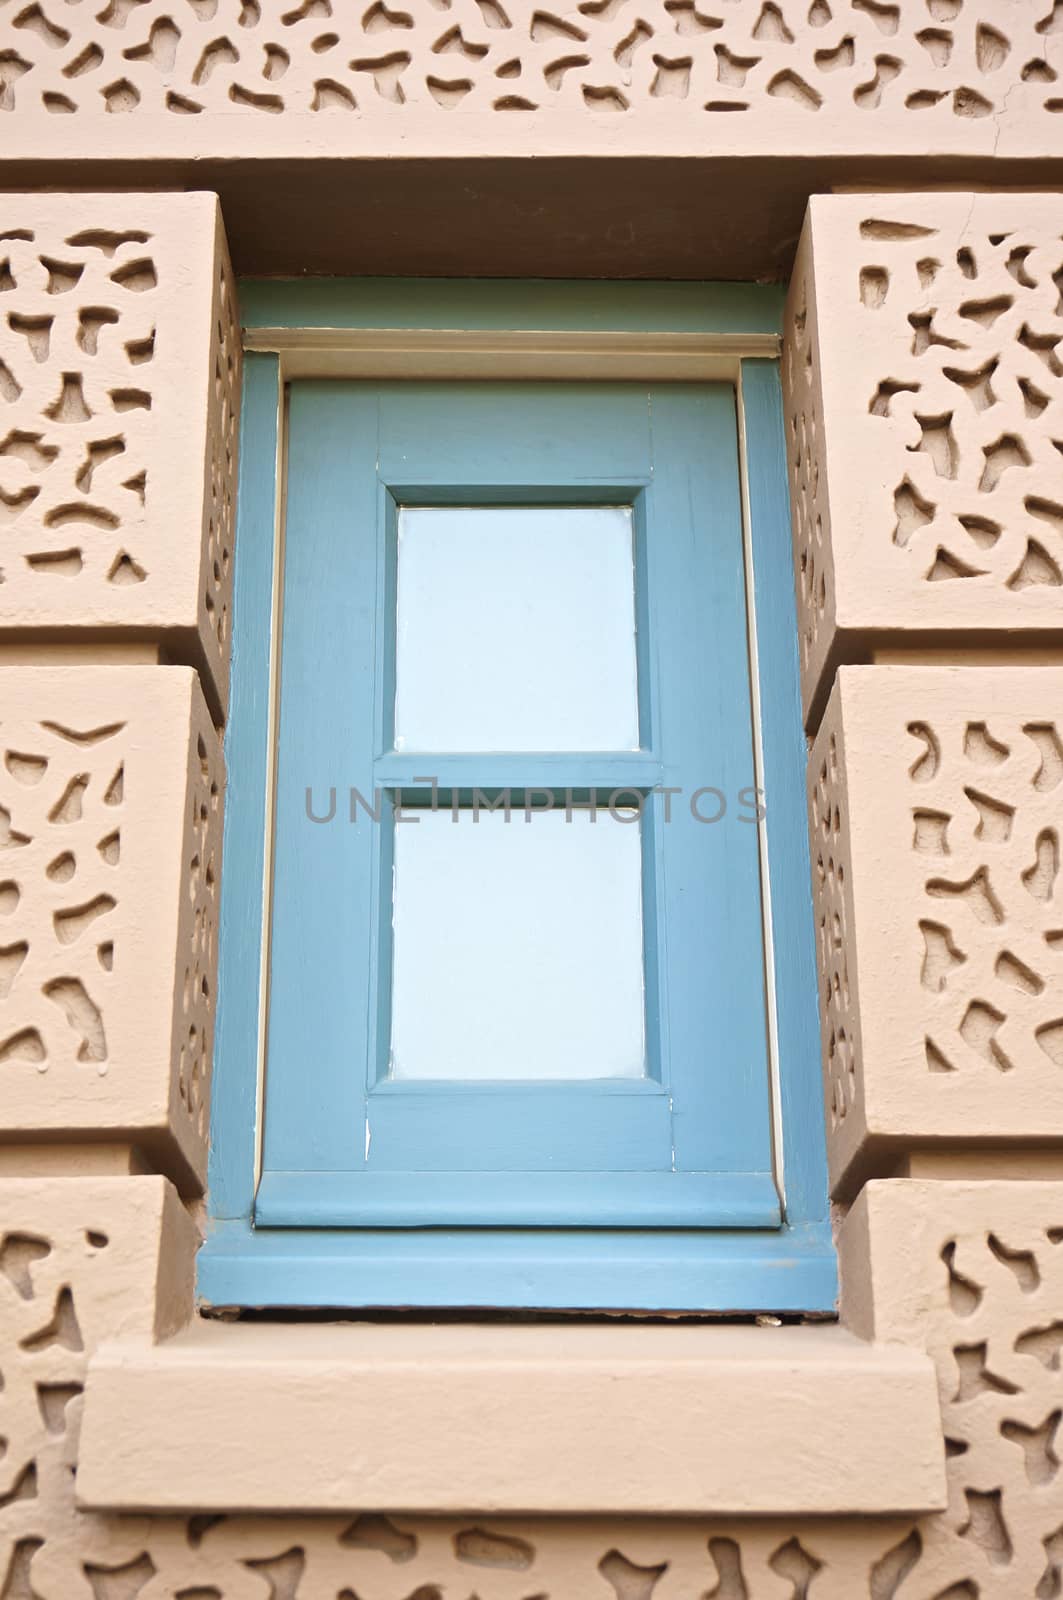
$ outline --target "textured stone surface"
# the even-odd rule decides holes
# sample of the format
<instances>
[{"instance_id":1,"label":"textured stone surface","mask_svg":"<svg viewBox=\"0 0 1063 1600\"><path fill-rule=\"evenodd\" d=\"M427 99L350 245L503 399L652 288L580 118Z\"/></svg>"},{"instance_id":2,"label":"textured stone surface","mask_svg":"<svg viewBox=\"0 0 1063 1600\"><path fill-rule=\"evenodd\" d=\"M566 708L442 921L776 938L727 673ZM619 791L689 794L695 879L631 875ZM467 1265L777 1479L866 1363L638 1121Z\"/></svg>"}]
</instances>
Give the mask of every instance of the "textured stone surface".
<instances>
[{"instance_id":1,"label":"textured stone surface","mask_svg":"<svg viewBox=\"0 0 1063 1600\"><path fill-rule=\"evenodd\" d=\"M1055 148L1063 99L1058 81L1060 20L1053 0L899 0L842 6L825 0L734 0L704 6L691 0L653 0L636 12L598 0L543 9L526 0L401 0L334 12L325 0L224 0L175 9L161 0L116 0L84 16L62 0L6 0L2 15L3 111L40 123L47 149L75 148L90 122L108 137L107 113L175 123L185 141L213 140L219 149L231 135L221 118L247 117L261 124L262 154L297 146L286 119L302 113L329 113L344 141L349 121L398 125L430 113L444 141L466 142L476 113L497 126L490 139L516 144L522 114L557 120L570 129L614 116L673 124L670 135L693 149L706 139L754 143L787 123L805 146L827 149L997 148L1023 154Z\"/></svg>"},{"instance_id":2,"label":"textured stone surface","mask_svg":"<svg viewBox=\"0 0 1063 1600\"><path fill-rule=\"evenodd\" d=\"M2 1181L0 1185L0 1430L7 1446L0 1461L0 1593L10 1600L61 1594L86 1600L104 1593L92 1575L139 1559L148 1530L145 1521L123 1524L81 1516L74 1507L73 1484L87 1356L99 1341L120 1329L148 1340L172 1330L189 1311L194 1231L165 1179L145 1177L93 1180Z\"/></svg>"},{"instance_id":3,"label":"textured stone surface","mask_svg":"<svg viewBox=\"0 0 1063 1600\"><path fill-rule=\"evenodd\" d=\"M1063 922L1059 840L1063 787L1063 671L1050 668L966 668L850 667L841 670L809 762L811 841L832 1178L837 1186L868 1143L1063 1138Z\"/></svg>"},{"instance_id":4,"label":"textured stone surface","mask_svg":"<svg viewBox=\"0 0 1063 1600\"><path fill-rule=\"evenodd\" d=\"M785 371L805 702L811 707L832 657L857 657L873 642L980 636L988 642L1059 632L1063 601L1063 196L952 193L813 197L788 303Z\"/></svg>"},{"instance_id":5,"label":"textured stone surface","mask_svg":"<svg viewBox=\"0 0 1063 1600\"><path fill-rule=\"evenodd\" d=\"M742 1327L611 1324L595 1327L577 1319L551 1327L403 1325L322 1326L197 1324L155 1349L136 1338L111 1342L90 1367L77 1488L82 1504L114 1510L342 1512L371 1495L376 1510L446 1514L808 1515L925 1513L944 1507L944 1456L933 1369L922 1351L865 1342L838 1326ZM314 1450L293 1462L291 1440L314 1438ZM505 1475L498 1469L498 1439L509 1435Z\"/></svg>"},{"instance_id":6,"label":"textured stone surface","mask_svg":"<svg viewBox=\"0 0 1063 1600\"><path fill-rule=\"evenodd\" d=\"M843 1281L852 1258L857 1279L870 1269L870 1298L849 1293L850 1312L862 1332L926 1347L938 1370L942 1418L949 1456L950 1504L946 1515L922 1520L908 1547L915 1564L911 1580L896 1590L903 1598L931 1595L938 1600L1051 1600L1063 1590L1063 1474L1060 1461L1063 1331L1063 1184L1034 1182L968 1183L873 1182L866 1187L842 1231Z\"/></svg>"},{"instance_id":7,"label":"textured stone surface","mask_svg":"<svg viewBox=\"0 0 1063 1600\"><path fill-rule=\"evenodd\" d=\"M188 668L90 667L5 668L0 673L0 1062L4 1088L0 1109L0 1138L110 1133L144 1141L179 1167L181 1181L194 1185L204 1174L216 963L217 898L221 840L222 758L194 673Z\"/></svg>"},{"instance_id":8,"label":"textured stone surface","mask_svg":"<svg viewBox=\"0 0 1063 1600\"><path fill-rule=\"evenodd\" d=\"M145 1518L78 1512L69 1467L76 1459L86 1358L106 1336L165 1336L185 1309L175 1287L187 1273L189 1233L166 1203L161 1180L0 1182L0 1417L9 1448L0 1466L0 1593L43 1600L207 1600L434 1599L439 1595L486 1600L693 1600L1044 1600L1059 1589L1063 1480L1057 1449L1060 1341L1063 1336L1063 1184L873 1183L845 1226L842 1241L845 1293L859 1331L929 1349L937 1366L945 1434L951 1439L949 1511L911 1523L876 1519L724 1522L707 1519L388 1519L363 1508L338 1517Z\"/></svg>"},{"instance_id":9,"label":"textured stone surface","mask_svg":"<svg viewBox=\"0 0 1063 1600\"><path fill-rule=\"evenodd\" d=\"M335 1517L130 1517L79 1512L73 1486L86 1360L105 1338L166 1335L189 1309L191 1231L161 1179L0 1181L0 1597L19 1600L583 1600L1050 1600L1063 1593L1060 1361L1063 1338L1063 1184L991 1182L871 1183L842 1231L844 1311L858 1331L931 1352L950 1446L948 1512L916 1521L388 1519L366 1506ZM813 755L813 848L837 1176L867 1142L1029 1140L1059 1135L1061 676L1058 671L846 669ZM858 223L820 255L791 391L805 440L798 544L803 564L806 683L819 682L835 636L854 651L884 637L1043 628L1058 615L1058 282L1058 201L993 195L851 202ZM64 1132L152 1134L189 1170L202 1170L220 812L220 754L188 671L123 667L0 675L0 1117L54 1140ZM202 505L225 501L232 468L231 333L216 341L203 427L180 411L194 385L145 382L143 318L99 325L96 361L117 336L94 389L80 312L126 309L110 274L169 239L182 273L197 270L177 195L133 214L141 197L113 196L82 224L50 200L16 197L15 234L33 205L59 220L45 239L0 241L39 288L0 328L10 421L0 457L8 529L3 579L96 586L59 618L17 608L13 627L126 629L225 646L226 512L210 530ZM604 42L534 114L488 111L499 52L469 76L473 128L529 127L562 104L591 142L627 119L596 110L586 87L622 92L679 149L689 127L771 126L773 145L868 141L1030 147L1053 122L1060 5L858 4L841 19L783 4L727 8L724 34L680 4L645 13L654 36L632 51L631 83L605 75L635 23L611 5L561 15ZM226 103L225 139L263 142L270 109L239 97L306 82L337 41L301 57L283 41L295 34L421 35L389 10L333 22L315 0L278 23L251 1L239 16L198 4L178 17L123 0L94 16L9 0L0 65L5 103L57 74L77 113L29 112L76 149L89 122L115 146L134 95L146 146L166 127L210 129L210 112L177 120L145 66L194 75L206 42L228 39L195 84ZM420 106L433 129L462 114L436 102L415 50L407 66L375 39L347 76L360 103L353 117L304 118L319 127L401 126ZM738 117L701 112L718 45L753 56L746 82L762 99ZM464 43L537 25L454 8L459 47L428 50L461 61ZM127 455L93 456L96 417L162 421L160 433L124 433ZM911 63L926 56L944 96L924 111L898 105L927 88ZM237 76L279 32L290 63L265 50L264 88ZM694 27L688 92L669 52ZM192 565L187 588L175 577L151 611L152 575ZM780 64L790 48L796 74L825 98L816 112ZM162 476L166 522L150 520L153 460ZM82 233L136 231L109 256ZM817 64L806 46L814 26L841 59ZM135 624L106 609L128 591L145 609ZM548 81L528 46L515 83ZM127 520L141 469L148 472L144 517ZM43 326L54 304L76 306L69 329ZM213 287L194 302L231 326ZM80 544L86 503L106 514ZM196 349L196 317L181 327L181 353ZM47 500L24 495L58 470ZM76 72L61 68L106 35ZM72 258L88 287L65 287ZM123 411L129 387L153 400ZM138 306L156 290L124 288Z\"/></svg>"},{"instance_id":10,"label":"textured stone surface","mask_svg":"<svg viewBox=\"0 0 1063 1600\"><path fill-rule=\"evenodd\" d=\"M124 637L162 636L206 668L212 688L223 702L227 683L239 366L234 287L216 200L212 195L64 195L6 195L0 198L0 519L4 527L0 605L0 637L27 628L65 637L90 629ZM39 40L44 16L39 6L24 11L18 33Z\"/></svg>"}]
</instances>

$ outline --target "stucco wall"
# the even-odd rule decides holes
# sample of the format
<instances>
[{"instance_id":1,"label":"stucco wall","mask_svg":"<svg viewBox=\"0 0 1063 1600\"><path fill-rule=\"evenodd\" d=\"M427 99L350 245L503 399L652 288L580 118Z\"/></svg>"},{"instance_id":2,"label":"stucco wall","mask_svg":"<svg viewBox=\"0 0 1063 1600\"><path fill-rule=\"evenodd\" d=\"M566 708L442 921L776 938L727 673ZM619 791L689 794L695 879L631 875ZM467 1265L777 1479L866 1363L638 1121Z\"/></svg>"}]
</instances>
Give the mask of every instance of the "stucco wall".
<instances>
[{"instance_id":1,"label":"stucco wall","mask_svg":"<svg viewBox=\"0 0 1063 1600\"><path fill-rule=\"evenodd\" d=\"M222 0L175 11L162 0L113 1L100 12L82 14L55 0L21 6L8 12L3 105L51 151L77 151L85 127L105 115L129 117L160 148L234 153L242 147L241 125L261 123L277 154L296 138L302 115L337 124L332 133L309 133L354 147L351 130L371 121L393 142L407 125L423 139L431 128L446 155L468 140L501 149L528 136L507 123L538 114L536 129L553 119L571 142L579 122L593 140L603 115L647 123L667 121L690 148L705 137L782 152L781 125L800 130L801 150L855 151L883 134L892 152L977 147L998 156L1052 150L1063 100L1058 83L1060 21L1052 0L935 0L930 6L875 0L845 7L825 1L726 0L704 6L692 0L652 0L636 13L616 4L566 2L550 8L492 0L405 0L334 12L323 0ZM107 128L94 130L101 145L112 137Z\"/></svg>"},{"instance_id":2,"label":"stucco wall","mask_svg":"<svg viewBox=\"0 0 1063 1600\"><path fill-rule=\"evenodd\" d=\"M216 202L202 195L20 195L4 199L0 503L6 524L0 606L0 1076L0 1575L2 1600L145 1597L376 1600L710 1597L716 1600L1049 1600L1063 1591L1063 1484L1059 1441L1063 1315L1063 1169L1059 1160L1063 941L1059 870L1063 674L1057 660L1063 563L1063 426L1059 425L1063 199L1045 194L818 196L797 259L787 327L787 411L810 735L810 811L832 1179L839 1208L844 1318L860 1338L928 1351L938 1377L949 1508L922 1518L767 1520L381 1517L370 1503L337 1517L160 1517L77 1509L73 1476L87 1363L105 1340L163 1340L189 1318L209 1082L223 778L218 726L224 705L238 370L234 296ZM853 35L891 37L906 69L925 54L948 91L932 115L978 125L954 95L1011 72L1025 130L1049 118L1058 7L980 19L996 33L1033 31L1003 56L959 0L933 0L924 33L964 29L963 73L915 38L908 7L854 7ZM56 19L35 6L7 15L23 60L67 61ZM137 27L129 82L147 73L141 34L169 50L159 18L113 6L88 32ZM694 8L666 5L654 28L699 27ZM764 96L786 41L764 38ZM372 33L405 26L377 6L359 24ZM589 68L563 75L579 116ZM772 5L740 26L778 29ZM448 1439L425 1440L446 1474ZM231 58L211 90L235 83Z\"/></svg>"},{"instance_id":3,"label":"stucco wall","mask_svg":"<svg viewBox=\"0 0 1063 1600\"><path fill-rule=\"evenodd\" d=\"M72 1477L87 1356L104 1338L165 1335L184 1314L193 1230L162 1179L125 1178L4 1181L0 1198L3 1225L4 1387L0 1412L9 1447L0 1468L0 1524L12 1597L248 1597L357 1595L363 1600L426 1600L437 1595L503 1600L617 1595L622 1600L710 1595L720 1600L855 1600L1051 1597L1059 1581L1061 1507L1057 1451L1063 1274L1063 1185L1038 1182L877 1180L866 1187L842 1230L842 1249L855 1325L864 1335L927 1346L938 1370L951 1482L947 1512L917 1521L897 1519L717 1520L380 1517L364 1506L330 1518L222 1516L178 1518L90 1514L75 1509ZM424 1441L446 1473L447 1440ZM498 1437L499 1471L505 1472L506 1439ZM306 1437L291 1448L313 1450Z\"/></svg>"},{"instance_id":4,"label":"stucco wall","mask_svg":"<svg viewBox=\"0 0 1063 1600\"><path fill-rule=\"evenodd\" d=\"M1060 458L1063 418L1058 351L1063 325L1059 285L1063 200L1060 195L956 194L830 196L813 198L792 278L788 370L792 412L801 642L806 709L819 711L837 661L867 658L868 648L913 649L913 660L976 643L1026 651L1058 634L1063 563Z\"/></svg>"},{"instance_id":5,"label":"stucco wall","mask_svg":"<svg viewBox=\"0 0 1063 1600\"><path fill-rule=\"evenodd\" d=\"M10 188L207 188L221 195L238 272L463 274L470 270L466 245L475 238L477 272L505 274L754 278L788 272L807 194L842 185L901 187L1058 186L1063 180L1063 26L1053 0L651 0L570 0L546 7L529 0L402 0L343 7L326 0L115 0L87 10L63 0L6 0L0 12L0 157Z\"/></svg>"}]
</instances>

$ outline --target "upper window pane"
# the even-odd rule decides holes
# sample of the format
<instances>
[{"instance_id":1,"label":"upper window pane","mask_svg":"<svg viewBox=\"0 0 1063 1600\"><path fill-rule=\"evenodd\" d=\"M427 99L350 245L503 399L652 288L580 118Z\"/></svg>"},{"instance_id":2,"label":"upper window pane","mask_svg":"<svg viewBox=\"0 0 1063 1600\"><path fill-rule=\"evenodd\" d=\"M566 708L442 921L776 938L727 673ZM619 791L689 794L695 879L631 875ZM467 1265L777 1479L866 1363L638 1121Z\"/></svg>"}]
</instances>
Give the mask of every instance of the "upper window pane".
<instances>
[{"instance_id":1,"label":"upper window pane","mask_svg":"<svg viewBox=\"0 0 1063 1600\"><path fill-rule=\"evenodd\" d=\"M630 507L511 508L406 507L399 510L398 542L395 748L412 752L633 750L639 747L632 514Z\"/></svg>"}]
</instances>

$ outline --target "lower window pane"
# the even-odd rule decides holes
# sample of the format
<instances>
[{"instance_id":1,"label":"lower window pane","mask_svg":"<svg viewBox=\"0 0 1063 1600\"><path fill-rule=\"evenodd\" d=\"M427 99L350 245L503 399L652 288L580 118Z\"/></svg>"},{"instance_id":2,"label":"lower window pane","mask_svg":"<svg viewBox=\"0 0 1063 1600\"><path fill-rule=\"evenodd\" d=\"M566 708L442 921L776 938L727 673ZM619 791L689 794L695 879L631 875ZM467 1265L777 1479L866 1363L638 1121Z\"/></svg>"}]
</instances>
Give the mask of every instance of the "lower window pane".
<instances>
[{"instance_id":1,"label":"lower window pane","mask_svg":"<svg viewBox=\"0 0 1063 1600\"><path fill-rule=\"evenodd\" d=\"M580 808L533 812L529 821L518 806L508 820L502 811L450 810L406 812L396 824L390 1077L397 1079L548 1080L643 1076L645 1048L640 824L636 813Z\"/></svg>"}]
</instances>

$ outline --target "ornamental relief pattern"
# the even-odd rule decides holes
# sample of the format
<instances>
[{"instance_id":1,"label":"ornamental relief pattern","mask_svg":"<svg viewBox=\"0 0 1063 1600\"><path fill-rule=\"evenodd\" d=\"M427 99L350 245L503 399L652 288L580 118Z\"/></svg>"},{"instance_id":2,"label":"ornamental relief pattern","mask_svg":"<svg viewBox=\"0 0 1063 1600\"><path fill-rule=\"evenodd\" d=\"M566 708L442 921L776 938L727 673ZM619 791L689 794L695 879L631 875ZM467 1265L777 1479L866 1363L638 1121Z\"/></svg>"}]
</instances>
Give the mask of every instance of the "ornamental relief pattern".
<instances>
[{"instance_id":1,"label":"ornamental relief pattern","mask_svg":"<svg viewBox=\"0 0 1063 1600\"><path fill-rule=\"evenodd\" d=\"M0 1184L0 1430L8 1446L0 1464L0 1593L8 1600L397 1600L842 1600L1047 1600L1059 1592L1063 1483L1058 1452L1063 1290L1063 1189L1058 1185L941 1185L938 1208L918 1185L887 1185L885 1231L919 1240L918 1267L904 1255L905 1283L885 1285L920 1302L919 1329L938 1366L949 1455L949 1511L915 1523L869 1520L714 1524L707 1521L391 1518L364 1511L336 1517L207 1516L187 1518L100 1515L75 1508L72 1479L87 1358L101 1338L151 1328L156 1263L146 1248L159 1224L142 1195L157 1179Z\"/></svg>"},{"instance_id":2,"label":"ornamental relief pattern","mask_svg":"<svg viewBox=\"0 0 1063 1600\"><path fill-rule=\"evenodd\" d=\"M856 1175L849 1170L863 1148L944 1138L955 1141L1057 1138L1063 1122L1063 867L1060 857L1063 789L1063 674L1055 669L843 666L810 758L810 841L831 1170L836 1189Z\"/></svg>"},{"instance_id":3,"label":"ornamental relief pattern","mask_svg":"<svg viewBox=\"0 0 1063 1600\"><path fill-rule=\"evenodd\" d=\"M791 283L789 316L781 366L786 424L799 630L799 652L803 675L824 648L829 614L833 606L832 569L825 546L825 530L829 525L826 473L823 459L822 400L818 361L818 316L814 289L811 239L806 228L800 241Z\"/></svg>"},{"instance_id":4,"label":"ornamental relief pattern","mask_svg":"<svg viewBox=\"0 0 1063 1600\"><path fill-rule=\"evenodd\" d=\"M925 1001L927 1070L937 1073L1046 1074L1063 1069L1063 906L1060 901L1060 826L1063 795L1063 741L1054 722L997 717L946 726L915 722L908 729L915 753L909 770L913 849L926 875L918 925L921 941L920 983Z\"/></svg>"},{"instance_id":5,"label":"ornamental relief pattern","mask_svg":"<svg viewBox=\"0 0 1063 1600\"><path fill-rule=\"evenodd\" d=\"M0 505L6 526L4 576L10 583L15 566L41 591L76 580L113 585L143 585L152 566L147 528L151 415L156 398L154 373L160 282L150 234L146 229L76 229L60 240L38 235L38 229L8 226L0 241L0 428Z\"/></svg>"},{"instance_id":6,"label":"ornamental relief pattern","mask_svg":"<svg viewBox=\"0 0 1063 1600\"><path fill-rule=\"evenodd\" d=\"M891 544L921 583L975 583L1020 600L1025 591L1063 586L1063 366L1063 208L1056 229L1016 228L1003 218L997 231L968 227L958 244L948 230L909 220L867 219L861 225L861 261L857 281L869 347L884 341L889 363L861 395L870 419L865 428L869 449L874 449L873 426L897 462L888 530Z\"/></svg>"},{"instance_id":7,"label":"ornamental relief pattern","mask_svg":"<svg viewBox=\"0 0 1063 1600\"><path fill-rule=\"evenodd\" d=\"M1063 111L1060 50L1063 22L1058 0L595 0L539 6L531 0L374 0L347 13L325 0L115 0L83 17L70 0L3 0L0 109L61 115L150 111L192 116L204 111L385 113L409 103L446 110L548 111L566 107L613 114L676 100L714 115L793 106L813 120L817 115L896 116L938 128L1015 112L1039 118Z\"/></svg>"},{"instance_id":8,"label":"ornamental relief pattern","mask_svg":"<svg viewBox=\"0 0 1063 1600\"><path fill-rule=\"evenodd\" d=\"M961 635L1000 640L1020 628L1047 638L1058 626L1063 597L1063 205L1057 193L939 193L812 196L790 292L785 336L786 407L805 709L813 719L833 660L866 661L877 644Z\"/></svg>"},{"instance_id":9,"label":"ornamental relief pattern","mask_svg":"<svg viewBox=\"0 0 1063 1600\"><path fill-rule=\"evenodd\" d=\"M981 1235L968 1232L945 1240L940 1252L938 1300L947 1277L948 1314L934 1322L931 1348L941 1375L947 1450L951 1459L949 1512L920 1533L927 1562L962 1596L965 1588L981 1600L1059 1595L1063 1581L1063 1499L1060 1356L1063 1345L1063 1207L1057 1206L1047 1226L1014 1217ZM1020 1194L1013 1213L1026 1208Z\"/></svg>"},{"instance_id":10,"label":"ornamental relief pattern","mask_svg":"<svg viewBox=\"0 0 1063 1600\"><path fill-rule=\"evenodd\" d=\"M207 622L216 640L220 660L226 660L229 651L230 607L236 507L236 481L241 361L242 352L234 280L226 257L217 262L212 311L211 372L207 422L208 454L203 606Z\"/></svg>"},{"instance_id":11,"label":"ornamental relief pattern","mask_svg":"<svg viewBox=\"0 0 1063 1600\"><path fill-rule=\"evenodd\" d=\"M3 768L0 778L0 1006L0 1066L21 1063L39 1074L94 1073L104 1077L113 1066L113 1050L108 1046L107 1015L119 972L123 953L115 936L115 912L126 888L122 862L122 834L127 802L124 759L128 745L125 720L94 726L45 720L15 728L0 726Z\"/></svg>"},{"instance_id":12,"label":"ornamental relief pattern","mask_svg":"<svg viewBox=\"0 0 1063 1600\"><path fill-rule=\"evenodd\" d=\"M20 195L6 197L0 237L0 627L124 627L195 630L220 695L227 675L240 369L240 345L234 283L213 195L77 196Z\"/></svg>"},{"instance_id":13,"label":"ornamental relief pattern","mask_svg":"<svg viewBox=\"0 0 1063 1600\"><path fill-rule=\"evenodd\" d=\"M188 813L184 834L184 889L180 905L177 951L182 964L174 1021L178 1097L203 1147L208 1137L209 1108L220 905L219 860L221 844L222 777L220 759L205 717L195 737L188 779Z\"/></svg>"},{"instance_id":14,"label":"ornamental relief pattern","mask_svg":"<svg viewBox=\"0 0 1063 1600\"><path fill-rule=\"evenodd\" d=\"M1060 1426L1063 1419L1063 1187L1048 1183L907 1183L872 1183L869 1193L876 1336L921 1339L937 1367L947 1458L949 1505L944 1515L923 1519L896 1553L909 1574L895 1592L905 1600L1055 1600L1063 1591L1063 1479Z\"/></svg>"},{"instance_id":15,"label":"ornamental relief pattern","mask_svg":"<svg viewBox=\"0 0 1063 1600\"><path fill-rule=\"evenodd\" d=\"M21 709L0 719L0 1066L4 1087L0 1123L8 1132L60 1128L138 1129L157 1138L167 1124L194 1166L205 1159L215 998L223 784L221 747L190 668L12 668L0 675L0 704Z\"/></svg>"},{"instance_id":16,"label":"ornamental relief pattern","mask_svg":"<svg viewBox=\"0 0 1063 1600\"><path fill-rule=\"evenodd\" d=\"M826 747L809 775L810 835L818 973L821 992L821 1023L829 1133L837 1134L859 1092L859 1011L854 990L855 980L849 969L853 927L848 840L847 800L841 779L842 729L833 726L827 735Z\"/></svg>"}]
</instances>

